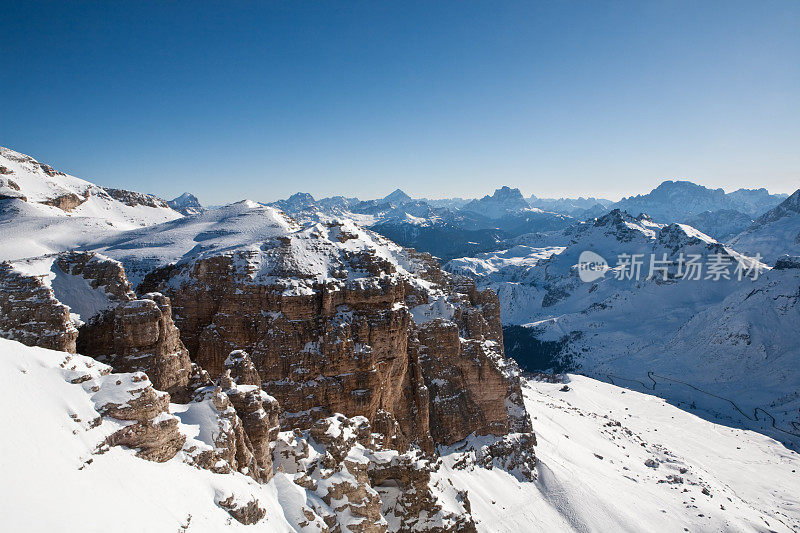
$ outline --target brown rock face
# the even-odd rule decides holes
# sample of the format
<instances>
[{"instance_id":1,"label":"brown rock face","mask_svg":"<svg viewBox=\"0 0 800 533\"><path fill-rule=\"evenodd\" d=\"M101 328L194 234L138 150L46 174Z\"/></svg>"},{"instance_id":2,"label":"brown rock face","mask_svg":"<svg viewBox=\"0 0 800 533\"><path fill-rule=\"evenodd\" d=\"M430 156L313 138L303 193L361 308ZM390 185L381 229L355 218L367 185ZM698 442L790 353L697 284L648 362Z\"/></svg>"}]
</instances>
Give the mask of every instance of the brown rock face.
<instances>
[{"instance_id":1,"label":"brown rock face","mask_svg":"<svg viewBox=\"0 0 800 533\"><path fill-rule=\"evenodd\" d=\"M393 265L369 255L353 258L358 268L374 275L365 281L340 285L318 284L309 294L287 294L284 286L253 283L239 265L246 264L249 256L217 256L197 261L182 269L165 270L151 277L160 281L155 285L170 293L181 337L196 361L213 376L221 374L231 350L246 349L266 391L277 398L284 411L283 428L308 427L317 419L336 413L365 416L389 442L401 449L413 442L430 451L435 443L449 444L466 438L470 433L502 435L511 431L530 431L514 367L504 359L497 297L491 292L478 293L470 279L447 276L429 256L420 254L414 258L424 263L427 282L436 284L434 290L423 290L394 274ZM415 321L409 309L430 304L434 292L454 310L445 318ZM180 285L170 282L171 276L186 279Z\"/></svg>"},{"instance_id":2,"label":"brown rock face","mask_svg":"<svg viewBox=\"0 0 800 533\"><path fill-rule=\"evenodd\" d=\"M181 448L186 438L178 430L177 418L169 415L170 396L166 393L154 390L145 374L140 372L131 374L109 374L100 389L101 398L109 397L115 399L107 402L101 400L98 409L103 415L119 420L135 422L118 430L107 438L108 445L120 445L138 449L137 456L160 463L171 459Z\"/></svg>"},{"instance_id":3,"label":"brown rock face","mask_svg":"<svg viewBox=\"0 0 800 533\"><path fill-rule=\"evenodd\" d=\"M196 390L190 407L194 405L202 406L204 404L211 407L216 417L215 439L210 449L198 450L193 447L186 450L188 456L198 466L219 473L240 472L260 480L259 476L264 471L257 463L252 444L244 429L243 425L227 394L219 386L212 384Z\"/></svg>"},{"instance_id":4,"label":"brown rock face","mask_svg":"<svg viewBox=\"0 0 800 533\"><path fill-rule=\"evenodd\" d=\"M492 291L477 292L470 279L453 278L452 290L463 300L464 305L455 311L452 321L436 320L419 325L420 360L431 401L431 431L436 443L450 444L461 440L471 433L502 435L512 432L531 432L530 421L524 407L517 370L513 362L505 361L499 313L499 301Z\"/></svg>"},{"instance_id":5,"label":"brown rock face","mask_svg":"<svg viewBox=\"0 0 800 533\"><path fill-rule=\"evenodd\" d=\"M251 444L256 465L256 470L251 474L256 480L267 481L273 476L270 444L277 436L279 429L278 415L280 410L278 402L273 398L262 391L259 385L237 385L231 378L227 371L219 380L219 384L229 399L242 423L245 432Z\"/></svg>"},{"instance_id":6,"label":"brown rock face","mask_svg":"<svg viewBox=\"0 0 800 533\"><path fill-rule=\"evenodd\" d=\"M3 318L0 328L0 335L6 338L16 340L30 346L35 346L74 353L76 349L77 330L72 323L68 307L57 300L52 291L45 283L42 276L31 276L14 269L10 263L0 263L0 314Z\"/></svg>"},{"instance_id":7,"label":"brown rock face","mask_svg":"<svg viewBox=\"0 0 800 533\"><path fill-rule=\"evenodd\" d=\"M74 193L67 193L44 201L41 203L55 207L67 212L71 211L83 203L87 199Z\"/></svg>"},{"instance_id":8,"label":"brown rock face","mask_svg":"<svg viewBox=\"0 0 800 533\"><path fill-rule=\"evenodd\" d=\"M279 430L278 416L280 409L276 400L262 391L259 385L236 384L229 369L216 382L212 381L206 372L194 366L189 385L194 391L187 411L206 413L197 416L204 421L215 420L209 434L216 435L213 442L206 442L210 449L198 449L196 445L185 451L198 466L220 473L239 471L261 482L267 482L273 476L271 444L276 438ZM240 351L229 358L229 366L250 362L245 353Z\"/></svg>"},{"instance_id":9,"label":"brown rock face","mask_svg":"<svg viewBox=\"0 0 800 533\"><path fill-rule=\"evenodd\" d=\"M57 266L66 274L83 277L95 289L102 289L112 301L123 302L135 299L135 295L130 284L127 279L124 269L121 263L99 255L87 252L66 252L59 255L56 261Z\"/></svg>"},{"instance_id":10,"label":"brown rock face","mask_svg":"<svg viewBox=\"0 0 800 533\"><path fill-rule=\"evenodd\" d=\"M147 373L156 389L170 392L179 402L188 399L188 385L191 366L189 355L179 337L179 333L172 320L170 300L159 293L149 293L145 298L121 303L111 312L102 314L80 328L78 347L83 354L99 358L110 364L118 372L129 372L142 371Z\"/></svg>"}]
</instances>

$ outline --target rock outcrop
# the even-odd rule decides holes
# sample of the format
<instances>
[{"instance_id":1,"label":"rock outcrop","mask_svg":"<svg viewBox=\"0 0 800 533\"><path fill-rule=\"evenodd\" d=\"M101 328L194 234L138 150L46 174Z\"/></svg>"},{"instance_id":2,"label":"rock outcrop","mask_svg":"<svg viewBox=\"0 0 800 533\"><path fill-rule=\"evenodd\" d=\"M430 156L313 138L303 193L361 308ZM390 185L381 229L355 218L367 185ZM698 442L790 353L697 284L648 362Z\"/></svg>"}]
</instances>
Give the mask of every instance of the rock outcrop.
<instances>
[{"instance_id":1,"label":"rock outcrop","mask_svg":"<svg viewBox=\"0 0 800 533\"><path fill-rule=\"evenodd\" d=\"M29 346L35 346L74 353L76 349L77 330L71 321L69 308L57 300L44 275L31 275L16 268L11 263L3 262L0 266L0 314L3 318L0 328L0 335L6 338L19 341Z\"/></svg>"},{"instance_id":2,"label":"rock outcrop","mask_svg":"<svg viewBox=\"0 0 800 533\"><path fill-rule=\"evenodd\" d=\"M187 388L191 362L172 319L171 306L168 297L154 293L137 300L120 262L92 253L69 252L31 262L7 263L0 264L0 308L5 318L0 334L29 345L89 355L112 365L116 372L146 372L157 390L169 392L176 400L183 401L189 398Z\"/></svg>"},{"instance_id":3,"label":"rock outcrop","mask_svg":"<svg viewBox=\"0 0 800 533\"><path fill-rule=\"evenodd\" d=\"M158 291L170 296L181 337L195 362L217 379L225 372L225 361L234 350L246 350L265 391L280 402L282 429L309 429L316 420L338 413L365 417L387 443L402 451L413 444L430 453L436 445L457 442L474 433L480 435L530 431L529 419L523 408L516 367L504 359L498 301L492 292L478 292L470 279L444 273L432 256L407 250L346 220L302 226L275 209L246 202L207 212L162 229L158 239L163 248L152 248L146 231L103 249L143 276L139 291ZM163 253L162 266L154 269L152 257ZM146 257L134 251L148 244ZM189 250L172 257L175 250Z\"/></svg>"},{"instance_id":4,"label":"rock outcrop","mask_svg":"<svg viewBox=\"0 0 800 533\"><path fill-rule=\"evenodd\" d=\"M186 410L194 413L191 417L205 421L214 420L210 427L202 430L210 435L205 442L192 445L186 451L191 460L200 467L223 473L234 471L241 472L260 482L267 482L273 475L271 445L277 437L279 429L278 419L280 407L276 400L262 391L259 384L240 384L233 378L230 368L216 381L211 380L207 373L194 366L190 388L194 388L193 397ZM231 354L228 367L233 369L236 377L242 379L237 370L252 365L244 352Z\"/></svg>"},{"instance_id":5,"label":"rock outcrop","mask_svg":"<svg viewBox=\"0 0 800 533\"><path fill-rule=\"evenodd\" d=\"M105 441L112 446L119 445L137 449L139 457L158 462L163 462L172 458L183 446L186 437L178 431L178 419L169 414L170 397L168 393L155 390L146 375L140 372L121 374L110 374L106 376L93 399L98 407L98 411L104 416L129 423L109 436Z\"/></svg>"},{"instance_id":6,"label":"rock outcrop","mask_svg":"<svg viewBox=\"0 0 800 533\"><path fill-rule=\"evenodd\" d=\"M123 372L142 371L147 373L156 388L170 393L179 401L187 400L189 376L191 365L188 352L179 338L179 333L172 320L170 300L159 293L149 293L143 298L120 303L113 311L99 316L91 322L81 327L78 345L83 354L92 356L111 364L115 370Z\"/></svg>"},{"instance_id":7,"label":"rock outcrop","mask_svg":"<svg viewBox=\"0 0 800 533\"><path fill-rule=\"evenodd\" d=\"M120 189L108 188L101 188L105 193L112 198L129 206L143 206L157 208L168 208L170 207L167 202L153 195Z\"/></svg>"},{"instance_id":8,"label":"rock outcrop","mask_svg":"<svg viewBox=\"0 0 800 533\"><path fill-rule=\"evenodd\" d=\"M114 302L123 302L135 299L135 295L127 278L122 264L109 258L88 252L65 252L57 256L56 264L62 272L70 275L83 277L93 289L101 289Z\"/></svg>"},{"instance_id":9,"label":"rock outcrop","mask_svg":"<svg viewBox=\"0 0 800 533\"><path fill-rule=\"evenodd\" d=\"M404 453L381 447L365 417L348 418L338 414L318 421L307 431L296 430L280 433L274 452L277 470L294 475L294 482L312 494L303 510L307 520L301 526L315 525L325 531L363 531L368 532L403 531L474 531L467 494L452 487L431 483L431 474L438 469L438 463L421 455L418 450ZM444 509L443 500L456 502L457 508Z\"/></svg>"}]
</instances>

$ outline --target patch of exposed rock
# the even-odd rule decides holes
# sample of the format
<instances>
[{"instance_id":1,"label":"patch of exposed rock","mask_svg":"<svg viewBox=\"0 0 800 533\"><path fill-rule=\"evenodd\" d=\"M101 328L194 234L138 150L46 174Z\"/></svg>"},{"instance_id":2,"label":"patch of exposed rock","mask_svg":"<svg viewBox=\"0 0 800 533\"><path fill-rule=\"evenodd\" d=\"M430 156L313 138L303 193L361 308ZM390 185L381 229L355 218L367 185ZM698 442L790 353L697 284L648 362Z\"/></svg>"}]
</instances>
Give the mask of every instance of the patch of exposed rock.
<instances>
[{"instance_id":1,"label":"patch of exposed rock","mask_svg":"<svg viewBox=\"0 0 800 533\"><path fill-rule=\"evenodd\" d=\"M274 458L277 470L294 475L294 482L312 494L303 510L306 520L300 527L315 525L320 529L332 531L475 531L475 526L470 515L470 505L466 493L449 486L431 484L431 473L438 468L437 463L425 457L416 449L403 453L382 447L365 416L349 418L338 414L315 422L311 429L303 431L297 430L280 433L274 449ZM443 500L458 502L458 509L444 509Z\"/></svg>"},{"instance_id":2,"label":"patch of exposed rock","mask_svg":"<svg viewBox=\"0 0 800 533\"><path fill-rule=\"evenodd\" d=\"M217 504L224 509L235 519L239 522L245 525L251 525L256 523L262 519L266 514L265 509L261 508L258 501L254 499L242 504L239 502L235 501L235 495L232 495L227 498L218 500Z\"/></svg>"},{"instance_id":3,"label":"patch of exposed rock","mask_svg":"<svg viewBox=\"0 0 800 533\"><path fill-rule=\"evenodd\" d=\"M0 314L3 318L0 328L0 335L6 338L18 341L29 346L34 346L75 353L78 331L71 321L69 308L56 299L52 290L46 281L46 276L28 274L16 268L11 263L3 262L0 266Z\"/></svg>"},{"instance_id":4,"label":"patch of exposed rock","mask_svg":"<svg viewBox=\"0 0 800 533\"><path fill-rule=\"evenodd\" d=\"M88 190L86 196L82 197L74 193L67 193L42 201L41 203L55 207L67 212L70 212L83 203L88 197Z\"/></svg>"},{"instance_id":5,"label":"patch of exposed rock","mask_svg":"<svg viewBox=\"0 0 800 533\"><path fill-rule=\"evenodd\" d=\"M155 390L144 372L126 374L112 374L104 380L103 386L94 398L100 412L105 416L123 421L132 422L110 435L106 440L109 445L119 445L138 449L137 456L160 463L171 459L183 446L186 437L178 431L178 419L169 414L170 395L165 392Z\"/></svg>"},{"instance_id":6,"label":"patch of exposed rock","mask_svg":"<svg viewBox=\"0 0 800 533\"><path fill-rule=\"evenodd\" d=\"M102 188L104 192L108 194L112 198L129 206L135 206L139 205L148 207L161 208L170 208L167 202L153 195L135 192L121 189L109 188Z\"/></svg>"},{"instance_id":7,"label":"patch of exposed rock","mask_svg":"<svg viewBox=\"0 0 800 533\"><path fill-rule=\"evenodd\" d=\"M162 390L174 395L177 401L186 401L191 363L188 352L180 340L179 333L173 322L169 298L157 293L149 293L144 298L122 302L109 312L98 315L95 319L81 327L78 342L79 349L83 354L95 357L112 365L116 371L126 372L141 371L146 372L158 390Z\"/></svg>"}]
</instances>

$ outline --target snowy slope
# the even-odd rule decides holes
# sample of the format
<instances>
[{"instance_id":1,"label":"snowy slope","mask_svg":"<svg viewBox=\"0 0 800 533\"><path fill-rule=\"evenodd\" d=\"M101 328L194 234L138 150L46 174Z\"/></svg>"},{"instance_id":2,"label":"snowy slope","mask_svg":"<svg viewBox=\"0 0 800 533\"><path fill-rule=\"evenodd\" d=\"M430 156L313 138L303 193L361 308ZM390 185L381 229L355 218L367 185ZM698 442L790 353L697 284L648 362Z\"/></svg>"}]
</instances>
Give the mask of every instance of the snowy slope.
<instances>
[{"instance_id":1,"label":"snowy slope","mask_svg":"<svg viewBox=\"0 0 800 533\"><path fill-rule=\"evenodd\" d=\"M754 222L751 226L729 241L730 245L743 252L752 255L759 253L767 263L772 264L784 254L795 255L800 255L800 188L775 208L765 213Z\"/></svg>"},{"instance_id":2,"label":"snowy slope","mask_svg":"<svg viewBox=\"0 0 800 533\"><path fill-rule=\"evenodd\" d=\"M113 189L105 189L84 180L62 173L27 156L6 148L0 148L0 240L3 244L0 254L0 260L16 259L67 250L92 240L124 231L180 218L182 215L154 196Z\"/></svg>"},{"instance_id":3,"label":"snowy slope","mask_svg":"<svg viewBox=\"0 0 800 533\"><path fill-rule=\"evenodd\" d=\"M413 278L411 274L419 266L402 247L346 219L321 218L321 222L301 224L275 208L245 200L241 202L164 224L129 232L92 245L92 249L122 262L131 283L138 286L146 273L156 268L174 264L180 265L196 260L218 255L232 255L237 265L255 282L284 285L287 291L298 294L310 291L315 284L324 283L335 285L358 282L371 276L358 263L360 253L365 252L376 260L391 263L395 275Z\"/></svg>"},{"instance_id":4,"label":"snowy slope","mask_svg":"<svg viewBox=\"0 0 800 533\"><path fill-rule=\"evenodd\" d=\"M528 338L518 342L519 330L513 330L514 347L505 347L525 369L527 364L572 368L598 378L667 397L676 404L696 406L705 416L766 433L793 445L800 445L800 396L800 352L796 340L800 316L797 289L800 284L800 268L768 269L690 227L676 224L665 226L616 211L594 222L577 227L564 251L544 259L538 257L550 250L532 248L527 261L494 253L491 268L477 269L486 257L458 259L447 264L447 270L474 275L480 286L494 288L500 296L504 325L526 325ZM697 280L676 277L676 266L671 266L668 279L647 279L650 253L675 262L680 255L698 254L705 266L719 253L730 262L730 279L707 279L708 270ZM593 282L580 281L577 269L580 254L588 249L607 259L612 270ZM643 254L648 258L638 280L616 278L616 260L620 254ZM745 276L740 280L735 273L736 264L761 270L758 279Z\"/></svg>"},{"instance_id":5,"label":"snowy slope","mask_svg":"<svg viewBox=\"0 0 800 533\"><path fill-rule=\"evenodd\" d=\"M108 419L95 427L90 423L100 417L88 386L70 383L70 367L103 366L91 359L28 346L0 338L0 388L6 408L2 413L4 430L0 445L4 468L0 502L0 527L3 531L162 532L176 532L189 525L191 531L252 531L232 519L225 510L215 504L215 499L233 494L245 500L255 497L269 510L263 525L270 531L294 531L280 504L300 496L300 488L279 478L267 485L260 485L242 474L216 474L187 465L181 454L166 463L156 463L137 458L132 450L115 447L98 454L98 445L120 425Z\"/></svg>"},{"instance_id":6,"label":"snowy slope","mask_svg":"<svg viewBox=\"0 0 800 533\"><path fill-rule=\"evenodd\" d=\"M578 376L571 376L570 392L560 392L561 383L529 382L523 391L538 437L538 480L524 483L501 469L489 470L475 465L473 452L442 448L442 466L432 475L439 486L467 490L479 531L682 531L789 531L800 526L800 502L798 495L799 456L763 435L712 424L654 398ZM0 338L0 388L4 434L0 447L4 463L4 482L0 491L0 529L7 531L156 531L319 531L313 523L304 529L302 507L311 504L307 492L292 481L293 475L278 471L270 482L262 486L240 473L218 474L191 466L184 451L164 464L136 458L133 450L115 447L98 452L102 440L121 426L107 417L98 426L97 395L92 389L105 366L89 358L29 347ZM204 404L172 405L172 410L181 418L180 429L189 439L187 445L203 446L206 420L214 415L203 411ZM233 495L242 503L256 498L267 516L254 526L245 526L232 519L216 502ZM98 377L80 384L69 381L86 371Z\"/></svg>"}]
</instances>

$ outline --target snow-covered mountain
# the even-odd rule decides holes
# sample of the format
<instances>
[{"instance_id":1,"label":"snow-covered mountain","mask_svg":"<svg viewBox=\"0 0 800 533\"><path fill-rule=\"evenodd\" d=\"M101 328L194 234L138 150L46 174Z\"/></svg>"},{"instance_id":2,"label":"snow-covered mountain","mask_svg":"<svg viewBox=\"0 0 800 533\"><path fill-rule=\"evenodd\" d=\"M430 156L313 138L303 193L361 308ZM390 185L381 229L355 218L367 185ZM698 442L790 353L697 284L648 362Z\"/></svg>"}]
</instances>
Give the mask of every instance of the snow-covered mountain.
<instances>
[{"instance_id":1,"label":"snow-covered mountain","mask_svg":"<svg viewBox=\"0 0 800 533\"><path fill-rule=\"evenodd\" d=\"M412 198L405 193L405 192L398 188L394 191L382 199L385 202L397 206L399 206L412 201Z\"/></svg>"},{"instance_id":2,"label":"snow-covered mountain","mask_svg":"<svg viewBox=\"0 0 800 533\"><path fill-rule=\"evenodd\" d=\"M684 405L693 405L711 417L719 417L745 427L757 428L788 442L800 444L797 390L800 386L800 355L792 334L800 320L797 291L800 271L790 267L768 270L766 266L688 226L679 224L663 225L616 210L605 216L563 232L565 249L520 247L504 252L454 260L446 265L447 270L473 276L481 287L493 288L500 298L508 353L530 368L573 368L592 376L647 390L659 382L655 392ZM609 264L598 279L581 281L580 263L583 252L591 252L605 259ZM637 255L643 260L638 280L621 275L626 268L618 259ZM672 262L648 279L651 258ZM686 265L692 255L704 269L695 280ZM753 415L756 408L765 409L776 421L777 430L762 420L768 415ZM713 262L726 265L726 279L711 272Z\"/></svg>"},{"instance_id":3,"label":"snow-covered mountain","mask_svg":"<svg viewBox=\"0 0 800 533\"><path fill-rule=\"evenodd\" d=\"M779 205L762 215L749 227L729 241L730 245L751 255L759 254L764 257L764 261L771 264L785 254L794 255L800 255L800 188Z\"/></svg>"},{"instance_id":4,"label":"snow-covered mountain","mask_svg":"<svg viewBox=\"0 0 800 533\"><path fill-rule=\"evenodd\" d=\"M10 150L0 151L0 292L0 388L5 488L0 494L0 529L107 531L430 531L800 531L798 477L800 437L800 350L796 341L800 317L799 190L726 245L692 226L614 210L588 221L531 207L517 190L506 187L465 207L456 198L441 204L411 198L399 189L382 199L317 198L302 192L268 206L247 200L207 211L188 192L168 204L153 196L92 185ZM775 198L762 189L720 195L670 182L638 203L663 203L662 215L725 204L693 216L713 233L726 231ZM590 376L531 375L525 379L507 353L531 370L575 370ZM442 269L435 258L400 245L463 255ZM590 199L552 201L561 209L607 209ZM748 244L770 244L768 265L752 258Z\"/></svg>"},{"instance_id":5,"label":"snow-covered mountain","mask_svg":"<svg viewBox=\"0 0 800 533\"><path fill-rule=\"evenodd\" d=\"M532 194L527 200L532 207L541 209L545 211L559 213L582 219L586 218L587 210L600 209L607 212L615 202L610 200L591 197L586 198L582 197L576 198L539 198Z\"/></svg>"},{"instance_id":6,"label":"snow-covered mountain","mask_svg":"<svg viewBox=\"0 0 800 533\"><path fill-rule=\"evenodd\" d=\"M517 189L506 188L495 191L494 195L468 203L476 207L458 206L459 202L412 199L400 189L381 199L364 201L340 197L317 199L306 193L297 193L287 199L266 204L280 209L303 222L311 222L332 217L349 218L404 246L432 254L445 260L470 254L500 249L503 241L525 233L561 229L575 222L568 216L530 208ZM437 205L451 205L454 207L441 207Z\"/></svg>"},{"instance_id":7,"label":"snow-covered mountain","mask_svg":"<svg viewBox=\"0 0 800 533\"><path fill-rule=\"evenodd\" d=\"M712 189L687 181L676 181L666 180L648 194L624 198L611 207L634 214L646 213L659 222L670 223L687 223L689 219L706 211L735 210L750 216L755 217L781 202L786 196L779 194L771 194L765 189L740 189L728 194L722 189Z\"/></svg>"},{"instance_id":8,"label":"snow-covered mountain","mask_svg":"<svg viewBox=\"0 0 800 533\"><path fill-rule=\"evenodd\" d=\"M795 489L800 456L761 434L712 424L659 399L580 376L569 376L567 393L560 382L528 381L523 388L526 408L536 415L533 426L538 436L539 463L535 482L524 483L500 468L487 468L475 462L474 452L442 447L440 462L431 475L433 489L445 515L465 512L458 493L469 494L471 515L479 532L555 531L631 531L671 529L697 531L792 531L800 527L800 502ZM6 464L0 509L5 531L73 530L90 532L101 531L230 531L265 530L275 532L318 531L327 527L315 515L325 502L310 496L300 476L287 469L277 471L268 483L260 484L240 472L221 473L195 467L184 450L163 464L137 458L133 449L106 446L105 439L124 424L104 415L100 405L111 400L114 381L127 378L124 374L101 375L109 368L89 358L27 346L0 338L0 397L6 407L0 416L5 431L0 448ZM187 409L173 403L178 429L190 445L206 449L212 423L218 415L209 401ZM246 525L233 518L226 507L244 519L257 519L256 525ZM349 482L346 470L330 478L336 482ZM120 513L120 501L136 511ZM291 443L291 434L281 434L281 442ZM325 447L312 441L311 451Z\"/></svg>"},{"instance_id":9,"label":"snow-covered mountain","mask_svg":"<svg viewBox=\"0 0 800 533\"><path fill-rule=\"evenodd\" d=\"M461 208L462 210L476 213L490 219L500 219L510 215L514 215L535 210L525 200L519 189L504 186L496 190L492 196L487 195L480 199L473 200ZM542 211L536 209L537 213Z\"/></svg>"},{"instance_id":10,"label":"snow-covered mountain","mask_svg":"<svg viewBox=\"0 0 800 533\"><path fill-rule=\"evenodd\" d=\"M0 249L0 260L14 259L67 250L100 237L180 218L182 215L155 196L117 189L104 188L58 171L27 156L6 148L0 148L0 240L4 244Z\"/></svg>"},{"instance_id":11,"label":"snow-covered mountain","mask_svg":"<svg viewBox=\"0 0 800 533\"><path fill-rule=\"evenodd\" d=\"M193 215L198 214L203 211L203 207L195 196L187 192L185 192L167 203L170 207L184 215Z\"/></svg>"},{"instance_id":12,"label":"snow-covered mountain","mask_svg":"<svg viewBox=\"0 0 800 533\"><path fill-rule=\"evenodd\" d=\"M686 223L721 242L725 241L738 234L749 226L754 222L753 218L746 214L739 211L728 209L723 209L715 211L707 211L696 215L688 219Z\"/></svg>"}]
</instances>

